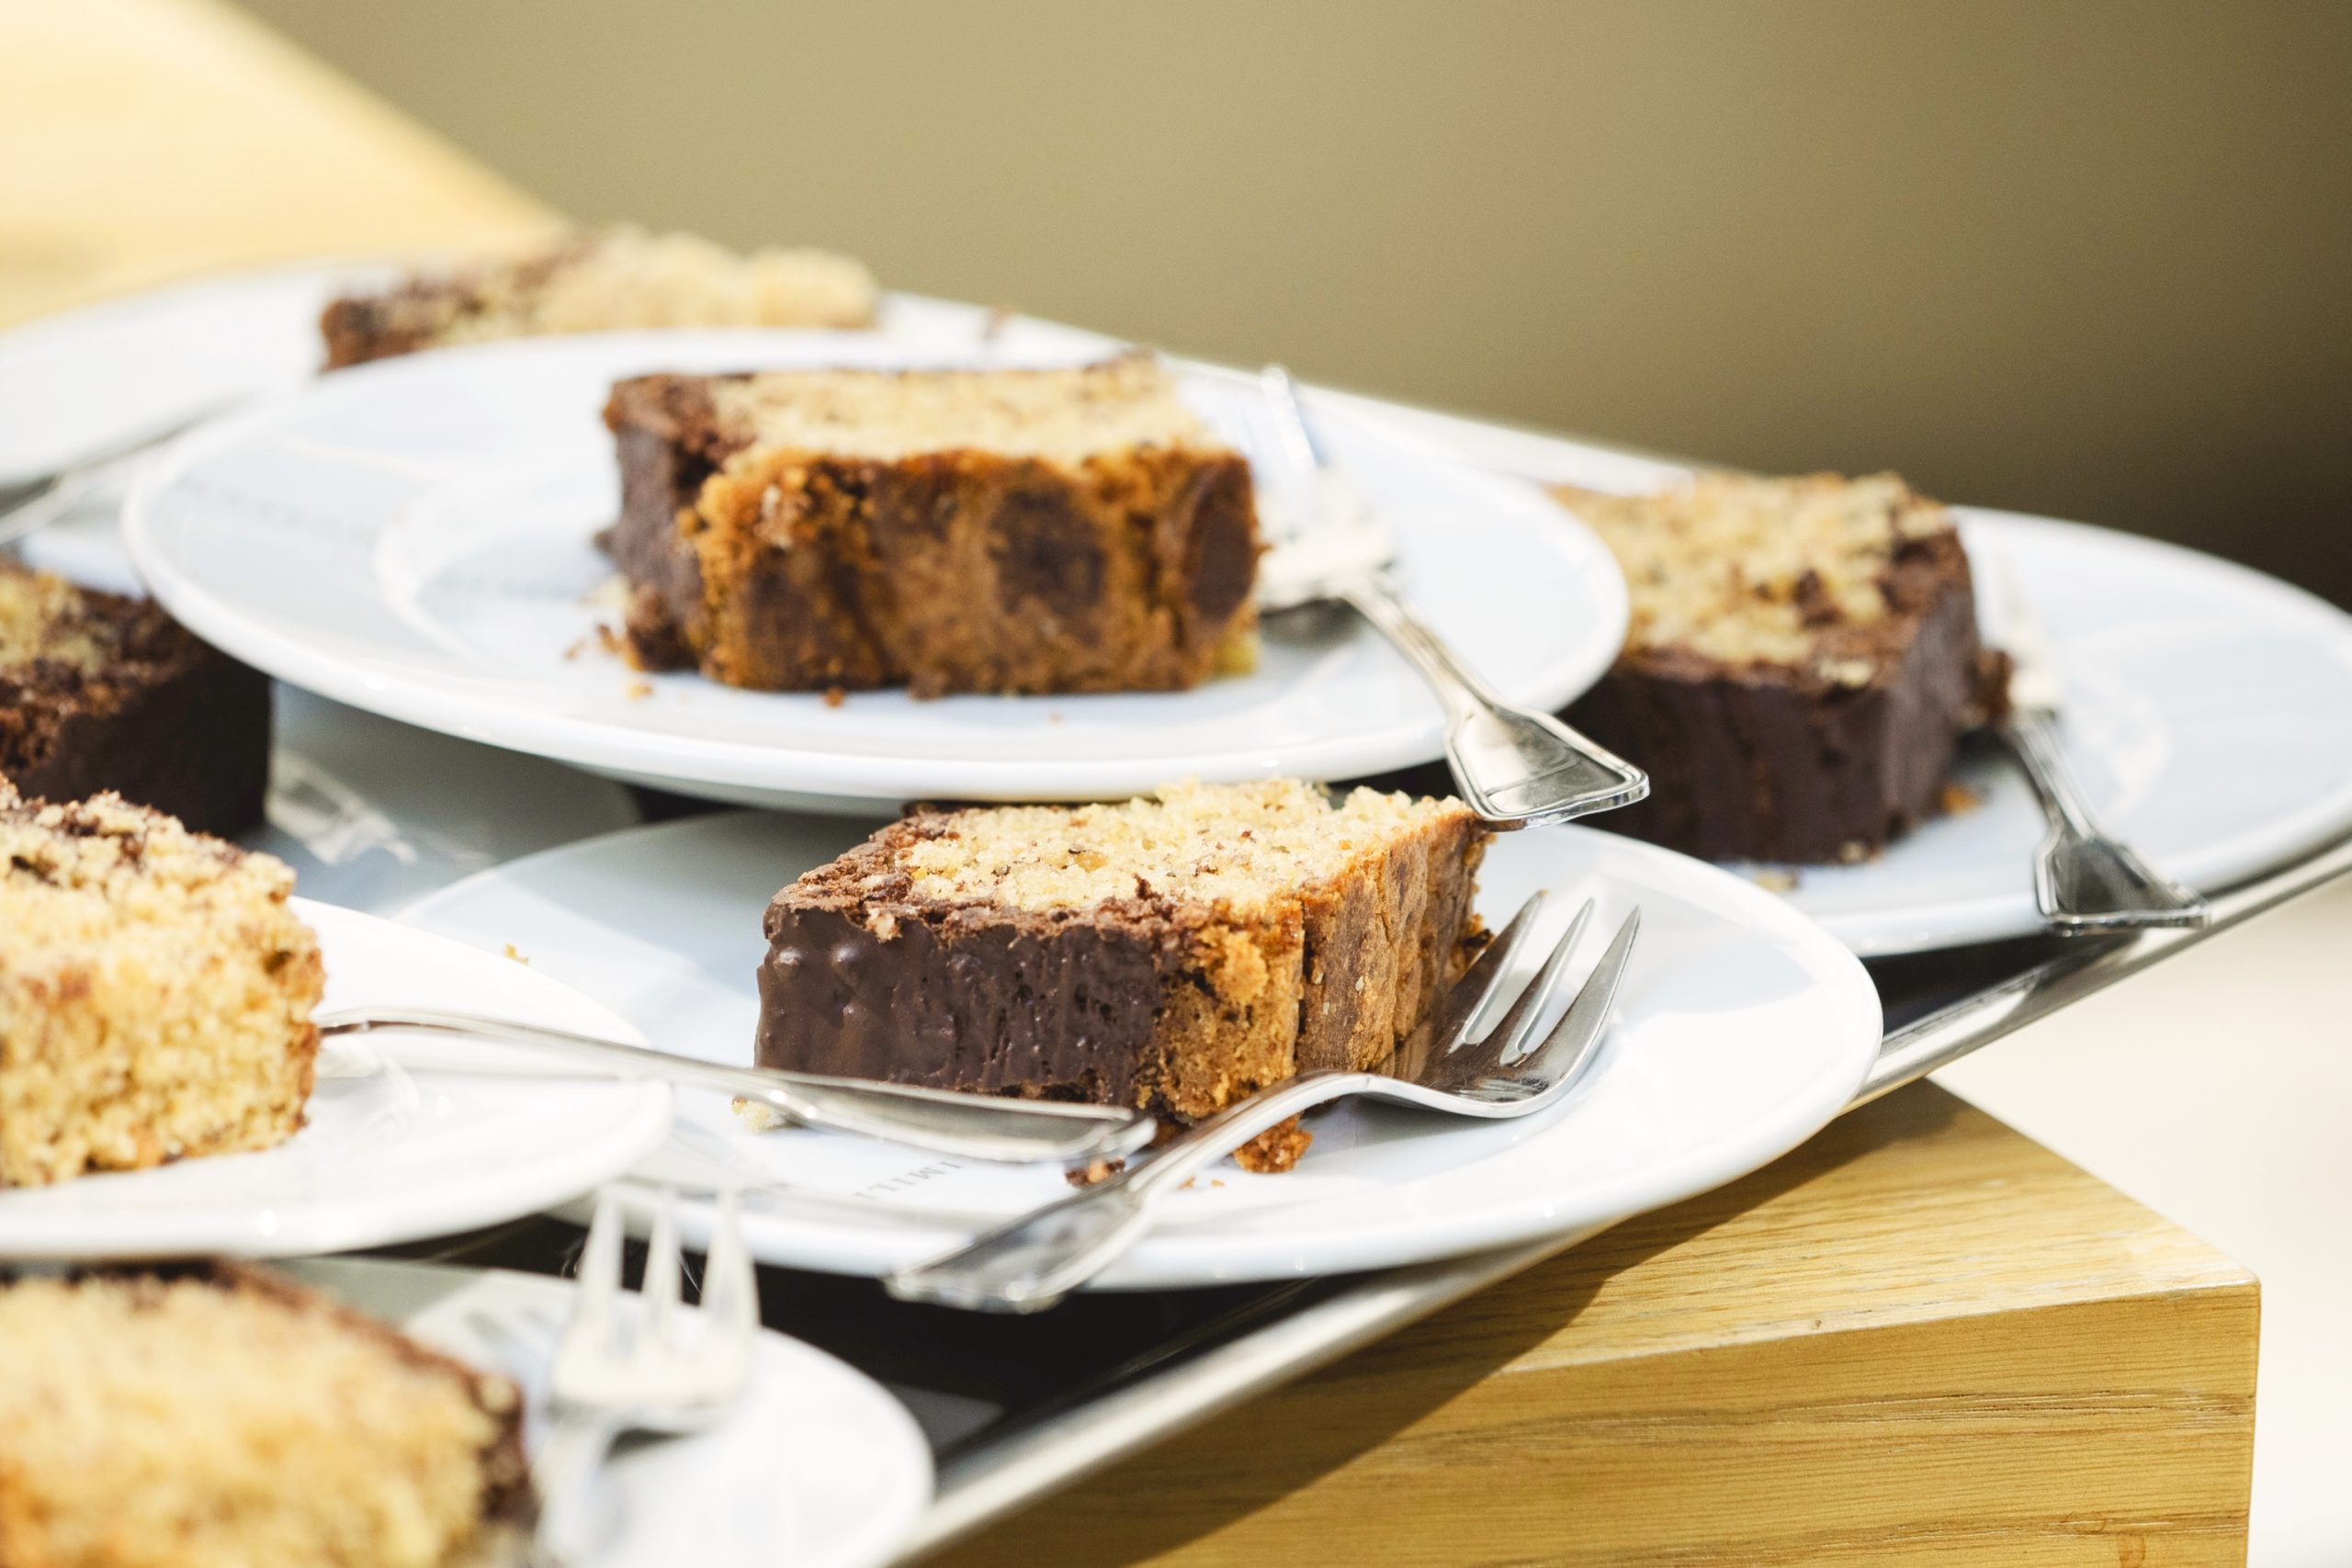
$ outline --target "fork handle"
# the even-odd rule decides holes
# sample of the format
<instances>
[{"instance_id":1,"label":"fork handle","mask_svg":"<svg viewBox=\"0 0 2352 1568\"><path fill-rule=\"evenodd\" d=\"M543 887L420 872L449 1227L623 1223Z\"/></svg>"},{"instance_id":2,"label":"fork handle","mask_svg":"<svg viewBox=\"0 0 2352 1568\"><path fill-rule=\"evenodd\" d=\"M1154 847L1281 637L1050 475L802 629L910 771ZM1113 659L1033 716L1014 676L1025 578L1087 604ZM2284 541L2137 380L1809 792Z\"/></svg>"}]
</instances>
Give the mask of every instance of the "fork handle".
<instances>
[{"instance_id":1,"label":"fork handle","mask_svg":"<svg viewBox=\"0 0 2352 1568\"><path fill-rule=\"evenodd\" d=\"M1560 822L1637 802L1650 792L1646 773L1552 717L1507 704L1464 663L1383 576L1365 573L1339 586L1338 595L1374 626L1409 660L1440 697L1448 714L1447 758L1464 801L1484 818L1531 823Z\"/></svg>"},{"instance_id":2,"label":"fork handle","mask_svg":"<svg viewBox=\"0 0 2352 1568\"><path fill-rule=\"evenodd\" d=\"M1005 1162L1083 1161L1117 1157L1150 1136L1149 1119L1112 1108L1006 1100L707 1062L642 1046L515 1021L430 1009L370 1007L319 1014L314 1021L322 1034L359 1033L380 1028L417 1029L506 1042L588 1063L622 1077L651 1077L710 1088L760 1100L796 1122L891 1141L963 1157ZM495 1071L517 1071L511 1062L489 1065Z\"/></svg>"},{"instance_id":3,"label":"fork handle","mask_svg":"<svg viewBox=\"0 0 2352 1568\"><path fill-rule=\"evenodd\" d=\"M1235 1104L1163 1145L1152 1157L993 1230L940 1258L894 1271L884 1281L893 1297L974 1310L1026 1313L1048 1309L1114 1262L1148 1231L1158 1201L1208 1166L1305 1110L1382 1082L1374 1075L1336 1068L1313 1069Z\"/></svg>"},{"instance_id":4,"label":"fork handle","mask_svg":"<svg viewBox=\"0 0 2352 1568\"><path fill-rule=\"evenodd\" d=\"M569 1568L585 1556L587 1503L593 1495L593 1483L623 1425L615 1411L559 1409L531 1469L539 1511L533 1536L531 1568Z\"/></svg>"}]
</instances>

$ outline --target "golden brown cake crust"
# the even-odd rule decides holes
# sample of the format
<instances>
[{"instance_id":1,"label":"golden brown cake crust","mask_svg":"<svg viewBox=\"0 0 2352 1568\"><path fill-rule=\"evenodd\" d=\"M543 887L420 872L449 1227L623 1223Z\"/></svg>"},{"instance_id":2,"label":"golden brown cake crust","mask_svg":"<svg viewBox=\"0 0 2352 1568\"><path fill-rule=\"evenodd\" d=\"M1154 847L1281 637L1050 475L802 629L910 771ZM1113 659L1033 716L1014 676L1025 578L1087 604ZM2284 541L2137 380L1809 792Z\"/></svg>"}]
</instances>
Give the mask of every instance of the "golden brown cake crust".
<instances>
[{"instance_id":1,"label":"golden brown cake crust","mask_svg":"<svg viewBox=\"0 0 2352 1568\"><path fill-rule=\"evenodd\" d=\"M1418 1025L1486 940L1471 906L1488 829L1459 804L1360 793L1334 810L1309 785L1278 784L1170 789L1158 804L918 813L782 891L769 908L758 1058L765 1065L940 1087L1131 1103L1190 1122L1308 1067L1374 1066ZM1268 1138L1259 1153L1276 1168L1304 1146L1301 1134Z\"/></svg>"},{"instance_id":2,"label":"golden brown cake crust","mask_svg":"<svg viewBox=\"0 0 2352 1568\"><path fill-rule=\"evenodd\" d=\"M1250 597L1260 548L1248 462L1208 438L1172 400L1157 365L1132 358L1075 371L644 377L617 385L606 411L623 469L624 512L611 547L632 590L629 632L635 660L645 668L692 667L728 684L781 691L908 686L916 694L1179 690L1247 660L1255 625ZM753 379L785 407L764 430L737 390ZM894 443L874 409L895 390L908 406ZM1085 449L1085 431L1098 423L1111 434L1097 449ZM1021 415L1005 417L997 402L1023 401Z\"/></svg>"},{"instance_id":3,"label":"golden brown cake crust","mask_svg":"<svg viewBox=\"0 0 2352 1568\"><path fill-rule=\"evenodd\" d=\"M0 781L0 926L10 937L0 948L0 1187L54 1183L89 1171L139 1169L193 1156L268 1148L299 1130L313 1081L318 1035L310 1017L322 992L323 968L316 939L287 906L293 878L282 863L185 829L175 819L104 795L78 803L22 802Z\"/></svg>"}]
</instances>

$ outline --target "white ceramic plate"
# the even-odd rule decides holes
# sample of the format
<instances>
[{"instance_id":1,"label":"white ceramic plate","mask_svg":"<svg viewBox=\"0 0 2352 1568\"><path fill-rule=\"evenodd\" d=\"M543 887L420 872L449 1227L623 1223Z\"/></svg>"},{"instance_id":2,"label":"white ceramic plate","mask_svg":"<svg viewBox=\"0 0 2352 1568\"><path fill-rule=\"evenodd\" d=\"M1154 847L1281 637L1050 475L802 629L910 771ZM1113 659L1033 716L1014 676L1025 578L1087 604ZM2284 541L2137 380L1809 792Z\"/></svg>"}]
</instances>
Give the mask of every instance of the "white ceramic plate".
<instances>
[{"instance_id":1,"label":"white ceramic plate","mask_svg":"<svg viewBox=\"0 0 2352 1568\"><path fill-rule=\"evenodd\" d=\"M915 702L897 691L856 694L836 708L817 694L740 692L684 674L643 681L594 645L594 592L612 570L590 540L616 510L616 466L597 413L614 378L652 367L718 369L768 365L1069 362L1095 351L1047 344L927 350L876 334L740 333L625 334L456 349L339 373L296 396L198 433L144 470L126 508L126 533L139 570L175 615L209 640L284 679L390 716L671 787L752 803L856 811L922 795L1064 799L1130 794L1181 777L1340 776L1426 761L1441 751L1442 711L1404 661L1366 628L1344 618L1271 631L1260 671L1180 694ZM1514 699L1555 708L1597 677L1623 637L1623 587L1603 547L1530 488L1405 451L1341 420L1323 431L1399 536L1403 574L1427 615ZM1185 395L1238 442L1269 447L1260 394L1244 378L1205 372L1188 377Z\"/></svg>"},{"instance_id":2,"label":"white ceramic plate","mask_svg":"<svg viewBox=\"0 0 2352 1568\"><path fill-rule=\"evenodd\" d=\"M1458 1122L1374 1106L1341 1105L1311 1122L1317 1141L1293 1173L1253 1177L1228 1166L1170 1200L1161 1226L1102 1282L1109 1289L1197 1285L1400 1265L1616 1220L1730 1180L1788 1150L1842 1110L1874 1056L1881 1032L1876 995L1857 960L1809 922L1746 880L1683 857L1583 829L1550 829L1499 836L1482 871L1481 908L1492 922L1540 886L1560 895L1555 921L1587 894L1599 898L1598 925L1579 958L1587 967L1631 904L1642 907L1644 930L1602 1062L1560 1108L1518 1122ZM823 820L733 814L631 830L492 870L419 903L403 919L475 945L517 942L547 973L571 980L640 1022L665 1049L719 1060L746 1061L757 1010L752 973L763 952L760 913L776 887L855 841L859 828ZM805 1130L755 1134L741 1128L720 1096L684 1092L673 1138L639 1173L705 1188L746 1185L751 1245L768 1261L847 1273L875 1273L925 1256L1066 1190L1057 1169L979 1166ZM700 1231L707 1210L688 1204L688 1228Z\"/></svg>"},{"instance_id":3,"label":"white ceramic plate","mask_svg":"<svg viewBox=\"0 0 2352 1568\"><path fill-rule=\"evenodd\" d=\"M148 1171L86 1176L46 1188L0 1190L0 1259L143 1258L208 1254L278 1258L390 1245L497 1224L564 1202L628 1168L662 1142L672 1120L670 1090L657 1084L407 1071L400 1066L400 1035L387 1032L365 1045L328 1043L303 1131L277 1150L192 1159ZM366 915L298 899L299 913L319 932L328 971L327 1008L401 1002L458 1009L634 1039L627 1022L544 972Z\"/></svg>"},{"instance_id":4,"label":"white ceramic plate","mask_svg":"<svg viewBox=\"0 0 2352 1568\"><path fill-rule=\"evenodd\" d=\"M579 1568L665 1568L677 1562L727 1568L789 1562L795 1568L866 1568L889 1561L931 1498L930 1450L910 1416L882 1387L832 1357L783 1335L764 1331L758 1338L750 1385L739 1407L724 1422L699 1433L625 1448L613 1456L599 1485L603 1534L594 1539ZM513 1379L526 1395L526 1444L535 1450L546 1424L547 1375L575 1292L571 1281L532 1275L362 1259L324 1259L290 1263L289 1271L448 1355Z\"/></svg>"}]
</instances>

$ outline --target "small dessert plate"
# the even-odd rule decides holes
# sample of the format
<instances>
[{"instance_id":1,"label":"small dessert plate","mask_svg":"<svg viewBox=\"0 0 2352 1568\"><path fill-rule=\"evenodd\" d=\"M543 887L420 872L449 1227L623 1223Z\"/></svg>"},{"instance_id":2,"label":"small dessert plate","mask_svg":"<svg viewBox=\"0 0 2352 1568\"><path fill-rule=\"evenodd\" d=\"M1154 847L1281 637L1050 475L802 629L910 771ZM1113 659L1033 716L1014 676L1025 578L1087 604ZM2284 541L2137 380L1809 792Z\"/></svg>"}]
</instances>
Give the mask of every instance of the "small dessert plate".
<instances>
[{"instance_id":1,"label":"small dessert plate","mask_svg":"<svg viewBox=\"0 0 2352 1568\"><path fill-rule=\"evenodd\" d=\"M1874 1058L1882 1029L1876 994L1856 958L1753 883L1690 859L1583 828L1546 828L1498 835L1480 870L1480 910L1494 924L1543 887L1561 919L1587 896L1598 900L1592 929L1607 932L1638 904L1643 933L1620 993L1619 1016L1588 1079L1560 1106L1521 1121L1471 1122L1351 1101L1310 1119L1315 1143L1293 1172L1253 1176L1227 1164L1167 1201L1160 1225L1097 1283L1107 1290L1194 1286L1402 1265L1611 1223L1735 1179L1794 1146L1842 1110ZM820 819L729 813L628 831L537 855L473 877L411 907L402 919L474 945L523 942L538 967L578 985L647 1027L662 1048L719 1060L747 1062L757 1012L754 971L764 952L760 915L775 888L855 842L861 828ZM983 1167L805 1130L752 1132L718 1095L684 1091L674 1134L637 1174L695 1190L741 1189L747 1242L767 1262L872 1275L932 1256L1067 1190L1058 1168ZM710 1208L695 1201L684 1209L689 1235L705 1234ZM1589 968L1603 944L1594 940L1578 962Z\"/></svg>"},{"instance_id":2,"label":"small dessert plate","mask_svg":"<svg viewBox=\"0 0 2352 1568\"><path fill-rule=\"evenodd\" d=\"M592 1538L576 1568L662 1568L679 1562L729 1568L789 1562L796 1568L870 1568L890 1561L932 1498L929 1445L908 1411L878 1384L831 1356L780 1334L763 1331L755 1340L749 1386L732 1412L708 1429L617 1450L597 1480L596 1506L605 1528ZM366 1259L317 1259L288 1264L288 1272L447 1354L512 1379L526 1393L526 1447L535 1450L546 1432L548 1371L576 1291L570 1280L526 1274Z\"/></svg>"},{"instance_id":3,"label":"small dessert plate","mask_svg":"<svg viewBox=\"0 0 2352 1568\"><path fill-rule=\"evenodd\" d=\"M918 797L1071 799L1128 795L1178 778L1340 777L1432 760L1442 751L1445 715L1401 656L1350 617L1288 618L1268 629L1259 669L1184 693L913 701L903 692L860 693L831 705L820 694L742 692L690 674L639 675L604 646L615 569L593 540L617 514L617 469L599 413L614 379L651 369L729 370L759 367L1069 364L1099 355L1104 342L1080 334L926 344L892 333L670 333L535 341L447 350L339 372L290 397L196 432L144 468L125 509L126 539L141 574L175 616L214 643L288 682L392 717L675 790L752 804L858 814ZM1586 689L1620 646L1626 615L1623 580L1598 540L1529 486L1476 472L1334 418L1321 431L1398 539L1401 575L1428 620L1511 702L1548 711ZM1254 382L1199 369L1183 380L1186 400L1245 451L1274 451L1274 431ZM1282 469L1260 468L1278 507Z\"/></svg>"},{"instance_id":4,"label":"small dessert plate","mask_svg":"<svg viewBox=\"0 0 2352 1568\"><path fill-rule=\"evenodd\" d=\"M397 1032L383 1032L361 1044L328 1042L304 1129L273 1151L198 1157L145 1171L89 1175L44 1188L0 1190L0 1261L193 1256L287 1257L391 1245L503 1223L569 1201L637 1164L663 1141L672 1119L672 1094L663 1084L404 1070ZM326 1009L401 1003L447 1008L631 1039L627 1022L577 991L517 960L474 950L369 916L298 898L297 911L319 934L328 973Z\"/></svg>"}]
</instances>

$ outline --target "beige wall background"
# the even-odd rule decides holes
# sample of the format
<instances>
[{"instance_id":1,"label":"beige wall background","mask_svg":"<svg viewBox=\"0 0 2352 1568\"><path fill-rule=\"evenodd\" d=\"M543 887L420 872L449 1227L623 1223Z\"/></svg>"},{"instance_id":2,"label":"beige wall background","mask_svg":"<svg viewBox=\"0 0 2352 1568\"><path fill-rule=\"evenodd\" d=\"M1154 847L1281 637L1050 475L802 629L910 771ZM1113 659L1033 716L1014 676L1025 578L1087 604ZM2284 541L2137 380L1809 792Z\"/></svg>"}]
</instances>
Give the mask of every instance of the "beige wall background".
<instances>
[{"instance_id":1,"label":"beige wall background","mask_svg":"<svg viewBox=\"0 0 2352 1568\"><path fill-rule=\"evenodd\" d=\"M1506 4L831 0L247 0L254 12L577 216L690 227L734 243L813 241L863 255L891 286L1010 305L1228 361L1283 360L1311 378L1767 469L1895 468L1943 497L2080 517L2194 543L2352 599L2352 3L2290 0L1674 0Z\"/></svg>"}]
</instances>

